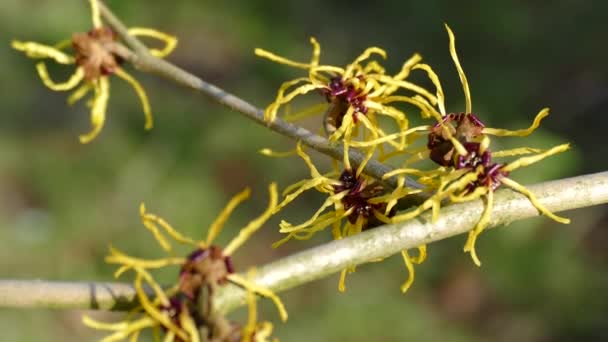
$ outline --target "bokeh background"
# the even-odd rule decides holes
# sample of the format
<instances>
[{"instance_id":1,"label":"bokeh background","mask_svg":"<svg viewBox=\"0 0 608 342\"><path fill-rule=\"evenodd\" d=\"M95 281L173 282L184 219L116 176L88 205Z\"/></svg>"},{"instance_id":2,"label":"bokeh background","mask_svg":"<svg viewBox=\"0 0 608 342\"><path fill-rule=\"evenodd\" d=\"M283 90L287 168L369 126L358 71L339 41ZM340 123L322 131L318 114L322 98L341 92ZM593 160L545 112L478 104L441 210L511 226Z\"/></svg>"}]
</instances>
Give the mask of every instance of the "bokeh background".
<instances>
[{"instance_id":1,"label":"bokeh background","mask_svg":"<svg viewBox=\"0 0 608 342\"><path fill-rule=\"evenodd\" d=\"M159 251L140 223L137 208L140 201L192 236L202 236L211 220L232 194L247 186L253 187L253 198L239 209L219 241L232 237L245 222L265 208L267 183L277 180L282 187L307 175L301 161L269 159L255 153L260 147L286 148L291 142L198 95L150 75L134 72L150 96L156 123L153 131L143 131L143 115L132 89L118 79L113 82L107 122L102 134L90 145L79 145L77 135L89 130L88 112L83 103L68 108L65 95L46 90L35 73L34 62L8 47L12 38L52 43L91 26L86 1L66 0L1 0L0 5L0 74L0 278L111 281L113 268L102 262L110 243L138 256L159 256ZM512 175L525 184L604 170L608 167L605 140L608 121L608 54L605 1L333 1L114 1L107 2L128 25L152 26L180 37L179 47L169 60L260 106L270 103L280 82L298 76L298 71L254 57L253 48L261 47L298 59L307 59L310 52L308 37L314 34L323 45L322 61L342 66L367 46L376 45L388 50L387 68L394 71L414 52L420 52L442 77L449 108L464 109L462 91L448 51L443 22L448 22L456 33L459 53L471 86L475 111L493 126L516 128L526 126L541 107L551 106L552 114L532 137L505 142L503 146L524 145L546 147L569 140L573 150ZM605 206L569 212L574 222L567 227L539 217L485 233L477 245L484 266L478 269L462 251L464 236L429 245L429 259L417 269L416 283L405 296L398 289L407 275L399 257L361 267L348 280L346 294L337 293L337 275L282 294L291 315L288 324L279 324L273 306L262 304L264 317L274 321L276 335L284 341L559 341L608 339L608 251L608 217ZM24 310L0 309L0 339L4 341L90 341L102 336L80 324L81 311ZM272 250L269 244L279 238L276 218L234 257L239 269L267 262L329 240L329 234ZM295 221L304 218L323 198L309 195L285 212L285 218ZM68 73L62 68L51 69L57 79ZM159 276L167 281L176 275L173 269ZM101 314L99 318L118 319L117 314Z\"/></svg>"}]
</instances>

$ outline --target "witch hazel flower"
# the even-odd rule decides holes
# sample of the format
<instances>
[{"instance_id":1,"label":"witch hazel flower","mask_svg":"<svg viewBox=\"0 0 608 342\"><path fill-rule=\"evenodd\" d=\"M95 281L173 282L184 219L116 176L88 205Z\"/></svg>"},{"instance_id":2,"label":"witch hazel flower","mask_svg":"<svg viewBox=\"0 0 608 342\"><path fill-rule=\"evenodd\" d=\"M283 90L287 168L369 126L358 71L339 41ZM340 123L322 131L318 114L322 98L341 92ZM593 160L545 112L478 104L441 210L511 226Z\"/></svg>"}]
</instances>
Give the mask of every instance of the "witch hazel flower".
<instances>
[{"instance_id":1,"label":"witch hazel flower","mask_svg":"<svg viewBox=\"0 0 608 342\"><path fill-rule=\"evenodd\" d=\"M418 154L406 161L407 165L428 158L439 165L438 169L425 172L415 169L404 167L385 174L384 178L407 174L419 176L422 183L427 185L429 191L434 191L433 195L418 207L408 212L396 215L392 218L392 222L402 222L413 218L431 208L433 221L437 219L442 201L461 202L482 198L486 200L485 208L477 224L470 233L464 248L464 252L469 252L476 265L481 264L475 250L475 243L477 238L489 223L493 204L493 194L501 185L505 185L525 195L540 213L560 223L570 223L568 219L557 216L544 207L529 190L509 177L512 171L535 163L549 156L569 150L569 144L559 145L545 151L536 148L522 147L509 150L492 152L490 148L490 136L514 136L525 137L538 128L542 119L549 114L548 108L541 109L529 128L518 130L511 130L487 127L478 116L472 113L472 104L468 82L456 52L454 33L446 26L450 41L449 50L459 75L465 95L466 111L458 113L447 113L445 109L444 96L439 78L429 66L420 64L415 67L426 71L436 88L437 108L420 99L421 109L427 116L436 118L437 123L431 126L421 126L409 130L416 133L427 131L426 151ZM492 159L530 154L535 155L523 157L507 163L496 163Z\"/></svg>"},{"instance_id":2,"label":"witch hazel flower","mask_svg":"<svg viewBox=\"0 0 608 342\"><path fill-rule=\"evenodd\" d=\"M399 90L404 90L425 98L425 102L435 104L437 100L436 96L419 86L406 80L414 66L420 62L421 56L416 54L404 62L400 71L393 75L388 75L380 63L372 57L386 58L386 51L377 47L369 47L345 67L320 64L320 45L314 37L310 39L313 50L310 62L297 62L261 49L254 50L257 55L275 62L307 71L309 75L284 82L281 86L274 101L266 108L264 115L266 121L271 122L279 115L279 110L292 102L296 97L313 92L320 94L321 103L285 115L286 121L295 121L307 117L323 114L323 127L331 142L344 141L345 151L344 164L348 163L346 156L349 145L354 142L380 139L390 135L380 127L378 120L379 116L387 117L395 123L396 131L408 130L409 121L405 112L392 105L393 102L418 103L415 99L405 96L392 96ZM404 150L406 143L405 138L398 136L393 139L383 139L382 142L390 145L393 149ZM369 149L378 147L374 143Z\"/></svg>"},{"instance_id":3,"label":"witch hazel flower","mask_svg":"<svg viewBox=\"0 0 608 342\"><path fill-rule=\"evenodd\" d=\"M93 28L87 32L74 33L71 39L62 41L52 46L30 41L13 40L11 45L14 49L24 52L26 56L38 60L51 60L62 65L76 65L75 70L68 80L61 82L54 81L49 74L45 62L41 61L36 64L36 69L44 85L54 91L73 91L66 102L71 105L93 92L92 98L87 104L90 108L91 128L90 132L80 135L79 139L81 143L89 143L98 136L104 126L110 94L110 76L115 75L128 83L132 86L140 100L145 118L145 129L149 130L154 126L148 97L141 84L121 67L127 49L118 41L118 37L109 27L103 26L97 0L89 0L92 16ZM135 27L129 29L129 34L136 36L144 36L158 39L166 44L162 49L150 49L149 53L154 56L162 58L167 56L176 48L177 38L153 29ZM71 53L66 52L71 47Z\"/></svg>"},{"instance_id":4,"label":"witch hazel flower","mask_svg":"<svg viewBox=\"0 0 608 342\"><path fill-rule=\"evenodd\" d=\"M243 326L228 320L222 315L214 310L213 304L215 295L221 286L232 283L245 289L249 292L269 298L274 302L283 321L287 320L287 313L281 300L270 290L251 281L249 276L244 277L236 273L231 256L245 242L269 219L277 205L278 195L275 183L269 186L270 199L268 206L260 216L250 222L223 248L213 244L234 209L251 195L247 189L233 197L211 225L205 239L198 241L183 235L162 218L154 214L148 213L144 205L140 206L140 214L144 225L168 256L158 259L143 259L130 256L112 247L106 262L120 266L114 275L118 277L128 271L134 271L136 277L134 284L141 307L118 323L109 323L99 322L84 315L83 322L93 328L111 332L103 341L113 341L126 338L137 340L141 331L150 328L157 334L164 333L164 341L199 341L200 330L205 332L205 341L265 341L273 329L270 322L257 322L257 314L255 310L255 302L248 298L250 318L247 324ZM179 274L175 285L167 289L160 286L152 276L151 271L172 266L179 266ZM174 243L194 248L186 257L174 256ZM144 289L144 284L154 291L152 299Z\"/></svg>"},{"instance_id":5,"label":"witch hazel flower","mask_svg":"<svg viewBox=\"0 0 608 342\"><path fill-rule=\"evenodd\" d=\"M284 220L280 224L280 232L288 235L273 244L275 248L293 239L300 240L310 239L316 233L331 228L332 236L336 240L355 235L383 224L391 222L391 217L397 212L391 209L393 205L398 199L420 191L412 190L388 191L382 184L360 172L354 170L347 166L340 167L338 163L334 163L334 170L324 174L320 173L308 154L304 151L302 144L298 141L296 152L309 168L310 178L295 183L287 187L283 192L284 199L277 206L276 211L280 210L295 200L306 191L313 189L327 196L322 204L308 220L299 224L293 224ZM414 264L419 264L423 262L426 256L426 246L419 246L419 255L415 257L411 256L407 250L401 251L409 276L401 288L404 293L412 285L414 278ZM344 292L346 275L355 271L357 267L353 266L342 270L338 287L339 291Z\"/></svg>"}]
</instances>

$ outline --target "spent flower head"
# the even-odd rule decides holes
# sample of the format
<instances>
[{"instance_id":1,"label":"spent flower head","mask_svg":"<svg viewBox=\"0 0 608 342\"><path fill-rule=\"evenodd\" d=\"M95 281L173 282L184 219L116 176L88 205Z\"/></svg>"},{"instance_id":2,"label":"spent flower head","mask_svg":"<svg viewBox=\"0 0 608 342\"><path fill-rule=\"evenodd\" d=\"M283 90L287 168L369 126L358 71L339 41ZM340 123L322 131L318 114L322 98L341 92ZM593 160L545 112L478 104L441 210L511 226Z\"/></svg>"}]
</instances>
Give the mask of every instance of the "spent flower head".
<instances>
[{"instance_id":1,"label":"spent flower head","mask_svg":"<svg viewBox=\"0 0 608 342\"><path fill-rule=\"evenodd\" d=\"M29 57L35 59L50 59L59 64L76 66L74 72L66 82L56 82L50 77L45 62L41 61L36 64L36 69L44 85L55 91L67 91L74 90L67 100L68 104L73 104L93 91L92 100L86 104L91 108L90 114L92 127L91 131L78 137L82 143L87 143L93 140L102 130L105 120L110 92L109 75L115 75L124 80L132 86L140 100L145 117L145 129L150 129L154 126L148 97L139 82L130 75L121 67L127 49L118 42L118 37L110 28L103 26L100 15L97 0L89 0L91 8L93 27L90 31L83 33L74 33L71 39L62 41L52 46L30 41L13 40L11 44L14 49L24 52ZM162 49L150 49L149 53L158 57L164 57L168 55L175 49L177 42L176 38L153 29L136 27L129 29L129 34L136 36L145 36L158 39L166 44ZM71 53L64 51L70 47L73 49Z\"/></svg>"},{"instance_id":2,"label":"spent flower head","mask_svg":"<svg viewBox=\"0 0 608 342\"><path fill-rule=\"evenodd\" d=\"M83 320L85 324L96 329L107 330L111 332L104 341L112 341L129 337L136 341L142 329L151 328L165 332L165 341L199 341L199 331L204 330L208 341L263 341L262 337L267 336L272 327L269 323L252 323L252 318L244 327L229 321L222 315L216 312L213 307L213 299L219 288L229 282L244 288L249 292L269 298L274 302L283 321L287 320L287 313L280 299L271 291L236 273L230 256L255 232L267 221L277 206L278 196L275 183L269 186L270 200L268 206L261 215L249 223L223 248L212 244L232 212L240 203L248 198L250 193L249 188L233 197L211 225L205 239L198 241L183 235L162 218L147 212L143 203L140 208L140 214L144 225L152 234L161 248L167 253L167 257L156 259L143 259L130 256L112 247L106 262L120 266L114 275L118 277L128 270L134 270L136 276L134 284L141 307L137 309L122 322L110 324L95 321L85 316ZM166 291L153 278L150 271L168 266L179 266L179 276L175 285ZM193 251L185 257L174 257L174 243L192 247ZM150 299L143 287L144 282L153 290L154 299ZM255 302L248 300L250 306L249 313L255 312Z\"/></svg>"}]
</instances>

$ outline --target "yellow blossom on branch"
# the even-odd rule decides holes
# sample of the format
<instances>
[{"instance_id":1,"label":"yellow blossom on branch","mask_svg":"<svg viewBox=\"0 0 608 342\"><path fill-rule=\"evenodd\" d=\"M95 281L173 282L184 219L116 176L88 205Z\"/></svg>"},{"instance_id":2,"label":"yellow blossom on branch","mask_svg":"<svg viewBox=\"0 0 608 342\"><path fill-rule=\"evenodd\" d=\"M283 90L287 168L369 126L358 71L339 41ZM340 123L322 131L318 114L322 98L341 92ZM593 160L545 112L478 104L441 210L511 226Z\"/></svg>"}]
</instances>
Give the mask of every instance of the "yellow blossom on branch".
<instances>
[{"instance_id":1,"label":"yellow blossom on branch","mask_svg":"<svg viewBox=\"0 0 608 342\"><path fill-rule=\"evenodd\" d=\"M280 232L288 235L273 244L275 248L292 239L303 240L309 239L316 233L331 227L333 239L339 239L358 234L364 230L371 229L382 224L391 222L390 217L396 213L391 209L398 199L412 193L418 192L418 190L406 190L402 188L397 191L389 192L380 184L372 178L360 173L358 174L345 165L342 171L335 162L333 172L321 174L303 148L299 141L295 151L304 161L310 171L311 178L300 181L289 186L283 192L284 200L279 203L275 211L282 209L306 191L314 189L328 196L323 203L309 219L302 223L295 225L283 220L280 224ZM406 250L401 251L410 276L402 288L403 293L409 288L414 278L414 271L413 264L420 263L425 259L426 246L419 246L419 257L411 258ZM347 273L355 272L355 266L342 270L338 287L341 292L345 291L345 280Z\"/></svg>"},{"instance_id":2,"label":"yellow blossom on branch","mask_svg":"<svg viewBox=\"0 0 608 342\"><path fill-rule=\"evenodd\" d=\"M162 218L147 212L145 206L141 204L140 213L143 224L155 239L167 256L159 259L143 259L130 256L114 248L110 248L110 255L106 258L106 262L120 266L114 275L118 277L128 270L135 271L135 287L141 307L137 309L122 322L110 324L95 321L87 317L83 318L84 323L90 327L113 332L103 341L112 341L129 337L136 341L142 329L150 328L165 331L165 341L199 341L199 331L203 328L211 339L223 340L238 337L243 341L250 341L252 327L251 318L245 330L235 323L229 321L213 310L213 298L219 287L229 282L244 288L249 292L269 298L274 302L283 321L287 320L287 313L281 301L275 293L235 273L231 255L257 231L269 218L277 207L278 195L275 183L269 186L270 199L268 206L261 215L242 228L236 237L231 240L224 249L212 244L220 232L234 209L250 196L250 190L246 189L233 197L211 225L205 239L199 241L183 235ZM178 284L165 291L153 278L150 271L169 266L180 266ZM187 257L174 257L174 243L195 248ZM260 336L267 336L269 324L261 323L254 326L260 329ZM143 288L144 283L153 290L154 298L150 298ZM205 305L200 308L203 296ZM250 309L250 314L255 310L255 306Z\"/></svg>"},{"instance_id":3,"label":"yellow blossom on branch","mask_svg":"<svg viewBox=\"0 0 608 342\"><path fill-rule=\"evenodd\" d=\"M447 200L454 203L474 200L483 197L486 201L484 210L476 226L470 231L469 236L464 248L464 252L470 252L472 258L476 265L480 266L481 264L475 250L475 243L477 238L489 223L493 206L493 194L496 189L503 184L526 196L534 207L542 214L560 223L568 224L570 220L556 215L543 206L536 198L536 196L522 185L508 177L511 172L521 167L527 166L542 160L549 156L563 152L569 149L569 144L562 144L531 156L522 157L506 164L498 163L492 163L490 151L486 149L483 154L479 150L479 145L476 153L480 158L462 168L454 170L442 169L444 173L439 173L433 177L437 183L433 186L436 190L432 196L413 210L393 216L391 220L396 223L410 220L431 208L433 222L437 219L442 201ZM535 153L537 149L517 148L518 149L496 152L495 155L502 157ZM386 179L402 172L402 170L398 169L393 172L385 174Z\"/></svg>"},{"instance_id":4,"label":"yellow blossom on branch","mask_svg":"<svg viewBox=\"0 0 608 342\"><path fill-rule=\"evenodd\" d=\"M324 129L331 141L343 140L345 147L344 164L348 163L346 156L351 142L383 139L381 143L386 143L398 150L404 150L406 142L404 136L398 136L393 139L387 139L388 134L379 126L378 115L388 117L394 121L398 131L407 130L409 121L404 111L392 106L393 101L417 104L419 100L405 96L391 96L399 90L405 90L424 98L426 103L436 104L437 97L420 86L406 80L414 66L420 62L421 58L417 53L404 62L400 72L389 76L377 60L370 60L374 55L386 59L386 51L377 47L370 47L345 67L320 64L320 46L315 38L310 38L313 51L309 62L299 62L288 59L262 49L255 49L256 55L278 63L308 71L308 76L284 82L279 89L275 100L265 109L265 119L272 122L279 114L279 109L289 104L297 97L315 91L319 93L327 104L323 105L316 104L310 107L285 115L285 120L292 121L324 113ZM375 143L368 153L370 157L376 147Z\"/></svg>"},{"instance_id":5,"label":"yellow blossom on branch","mask_svg":"<svg viewBox=\"0 0 608 342\"><path fill-rule=\"evenodd\" d=\"M459 76L464 94L465 100L465 112L446 112L445 97L439 77L429 65L421 63L415 65L412 69L425 71L436 88L437 103L436 107L421 97L417 97L417 102L412 104L419 106L425 116L435 118L438 122L432 126L422 126L411 129L412 132L418 132L428 129L429 133L428 152L418 156L419 160L429 157L438 164L445 166L451 165L459 158L468 154L463 144L467 142L482 143L481 152L490 145L488 136L516 136L523 137L529 135L540 126L541 120L549 115L549 108L544 108L537 114L530 127L518 130L511 130L486 127L480 118L472 112L472 102L470 89L467 78L457 54L455 35L446 23L445 27L449 37L449 51ZM407 132L401 134L411 134Z\"/></svg>"},{"instance_id":6,"label":"yellow blossom on branch","mask_svg":"<svg viewBox=\"0 0 608 342\"><path fill-rule=\"evenodd\" d=\"M87 143L93 140L102 130L105 120L110 92L109 75L115 75L124 80L131 85L140 99L145 117L145 129L151 129L154 125L148 98L142 86L120 66L124 58L125 47L119 44L116 34L110 29L102 25L97 0L89 0L91 8L93 27L88 33L74 33L71 39L63 41L51 46L38 43L13 40L11 44L14 49L24 52L29 57L35 59L50 59L59 64L68 65L76 65L76 69L67 81L61 82L56 82L50 77L45 63L41 61L36 64L36 69L43 83L53 91L67 91L74 90L67 101L70 105L81 99L91 92L93 93L91 101L87 104L91 109L90 114L92 127L91 131L78 137L82 143ZM168 55L176 48L177 38L152 29L146 28L130 28L129 33L136 36L145 36L158 39L166 44L162 49L149 49L150 54L159 57L164 57ZM72 55L64 51L70 47L73 51Z\"/></svg>"}]
</instances>

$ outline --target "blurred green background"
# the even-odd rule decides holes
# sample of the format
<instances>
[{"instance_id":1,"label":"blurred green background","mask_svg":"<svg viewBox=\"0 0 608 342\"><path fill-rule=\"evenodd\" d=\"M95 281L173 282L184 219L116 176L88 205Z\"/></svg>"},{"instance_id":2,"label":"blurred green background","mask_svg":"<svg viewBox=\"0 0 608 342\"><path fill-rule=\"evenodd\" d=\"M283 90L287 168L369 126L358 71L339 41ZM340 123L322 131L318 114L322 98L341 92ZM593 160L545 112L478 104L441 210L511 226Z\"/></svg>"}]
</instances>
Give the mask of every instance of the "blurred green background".
<instances>
[{"instance_id":1,"label":"blurred green background","mask_svg":"<svg viewBox=\"0 0 608 342\"><path fill-rule=\"evenodd\" d=\"M283 187L307 175L300 160L267 159L255 152L262 147L284 148L291 142L198 95L150 75L132 72L143 83L151 100L156 124L152 131L143 131L143 115L132 89L120 80L113 80L107 122L102 134L90 145L79 145L77 135L89 130L88 111L82 103L68 108L65 94L51 92L42 85L34 69L34 62L8 47L12 38L52 43L91 27L86 1L4 0L0 2L1 61L0 137L0 278L111 281L113 268L102 262L110 243L136 256L160 256L159 251L140 223L137 208L141 201L190 236L202 236L216 213L232 195L249 184L253 189L253 198L238 210L219 241L228 241L247 220L263 210L267 200L266 187L273 180ZM386 64L393 73L409 55L418 51L442 78L449 108L464 109L463 96L448 50L443 22L448 22L457 35L459 53L471 87L475 112L492 126L515 128L526 126L541 107L551 106L552 114L530 138L512 140L512 146L527 145L545 148L569 140L574 150L512 175L525 184L608 169L604 140L608 119L604 109L608 104L608 54L606 21L607 1L386 1L239 1L115 1L107 2L129 26L151 26L178 36L181 43L169 60L261 107L270 103L280 82L299 75L297 71L256 58L252 50L258 46L303 61L310 55L309 36L314 35L322 44L322 61L342 66L369 45L384 47L390 54ZM287 324L279 324L274 308L264 303L263 316L275 322L275 334L284 341L559 341L608 339L607 215L605 206L568 212L574 223L566 227L541 217L490 231L479 239L478 250L484 266L478 269L462 251L464 236L429 245L429 259L417 269L416 282L405 296L398 289L407 275L398 256L381 263L362 266L348 280L346 294L337 293L337 275L282 294L291 316ZM0 309L0 340L5 341L90 341L102 336L80 324L81 311L21 310ZM269 244L279 238L276 218L234 256L238 270L261 264L329 240L329 234L272 250ZM285 219L302 220L323 198L307 195L285 212ZM160 278L170 282L176 272L168 270ZM50 69L57 79L66 74L62 68ZM118 320L117 314L100 314L95 317Z\"/></svg>"}]
</instances>

